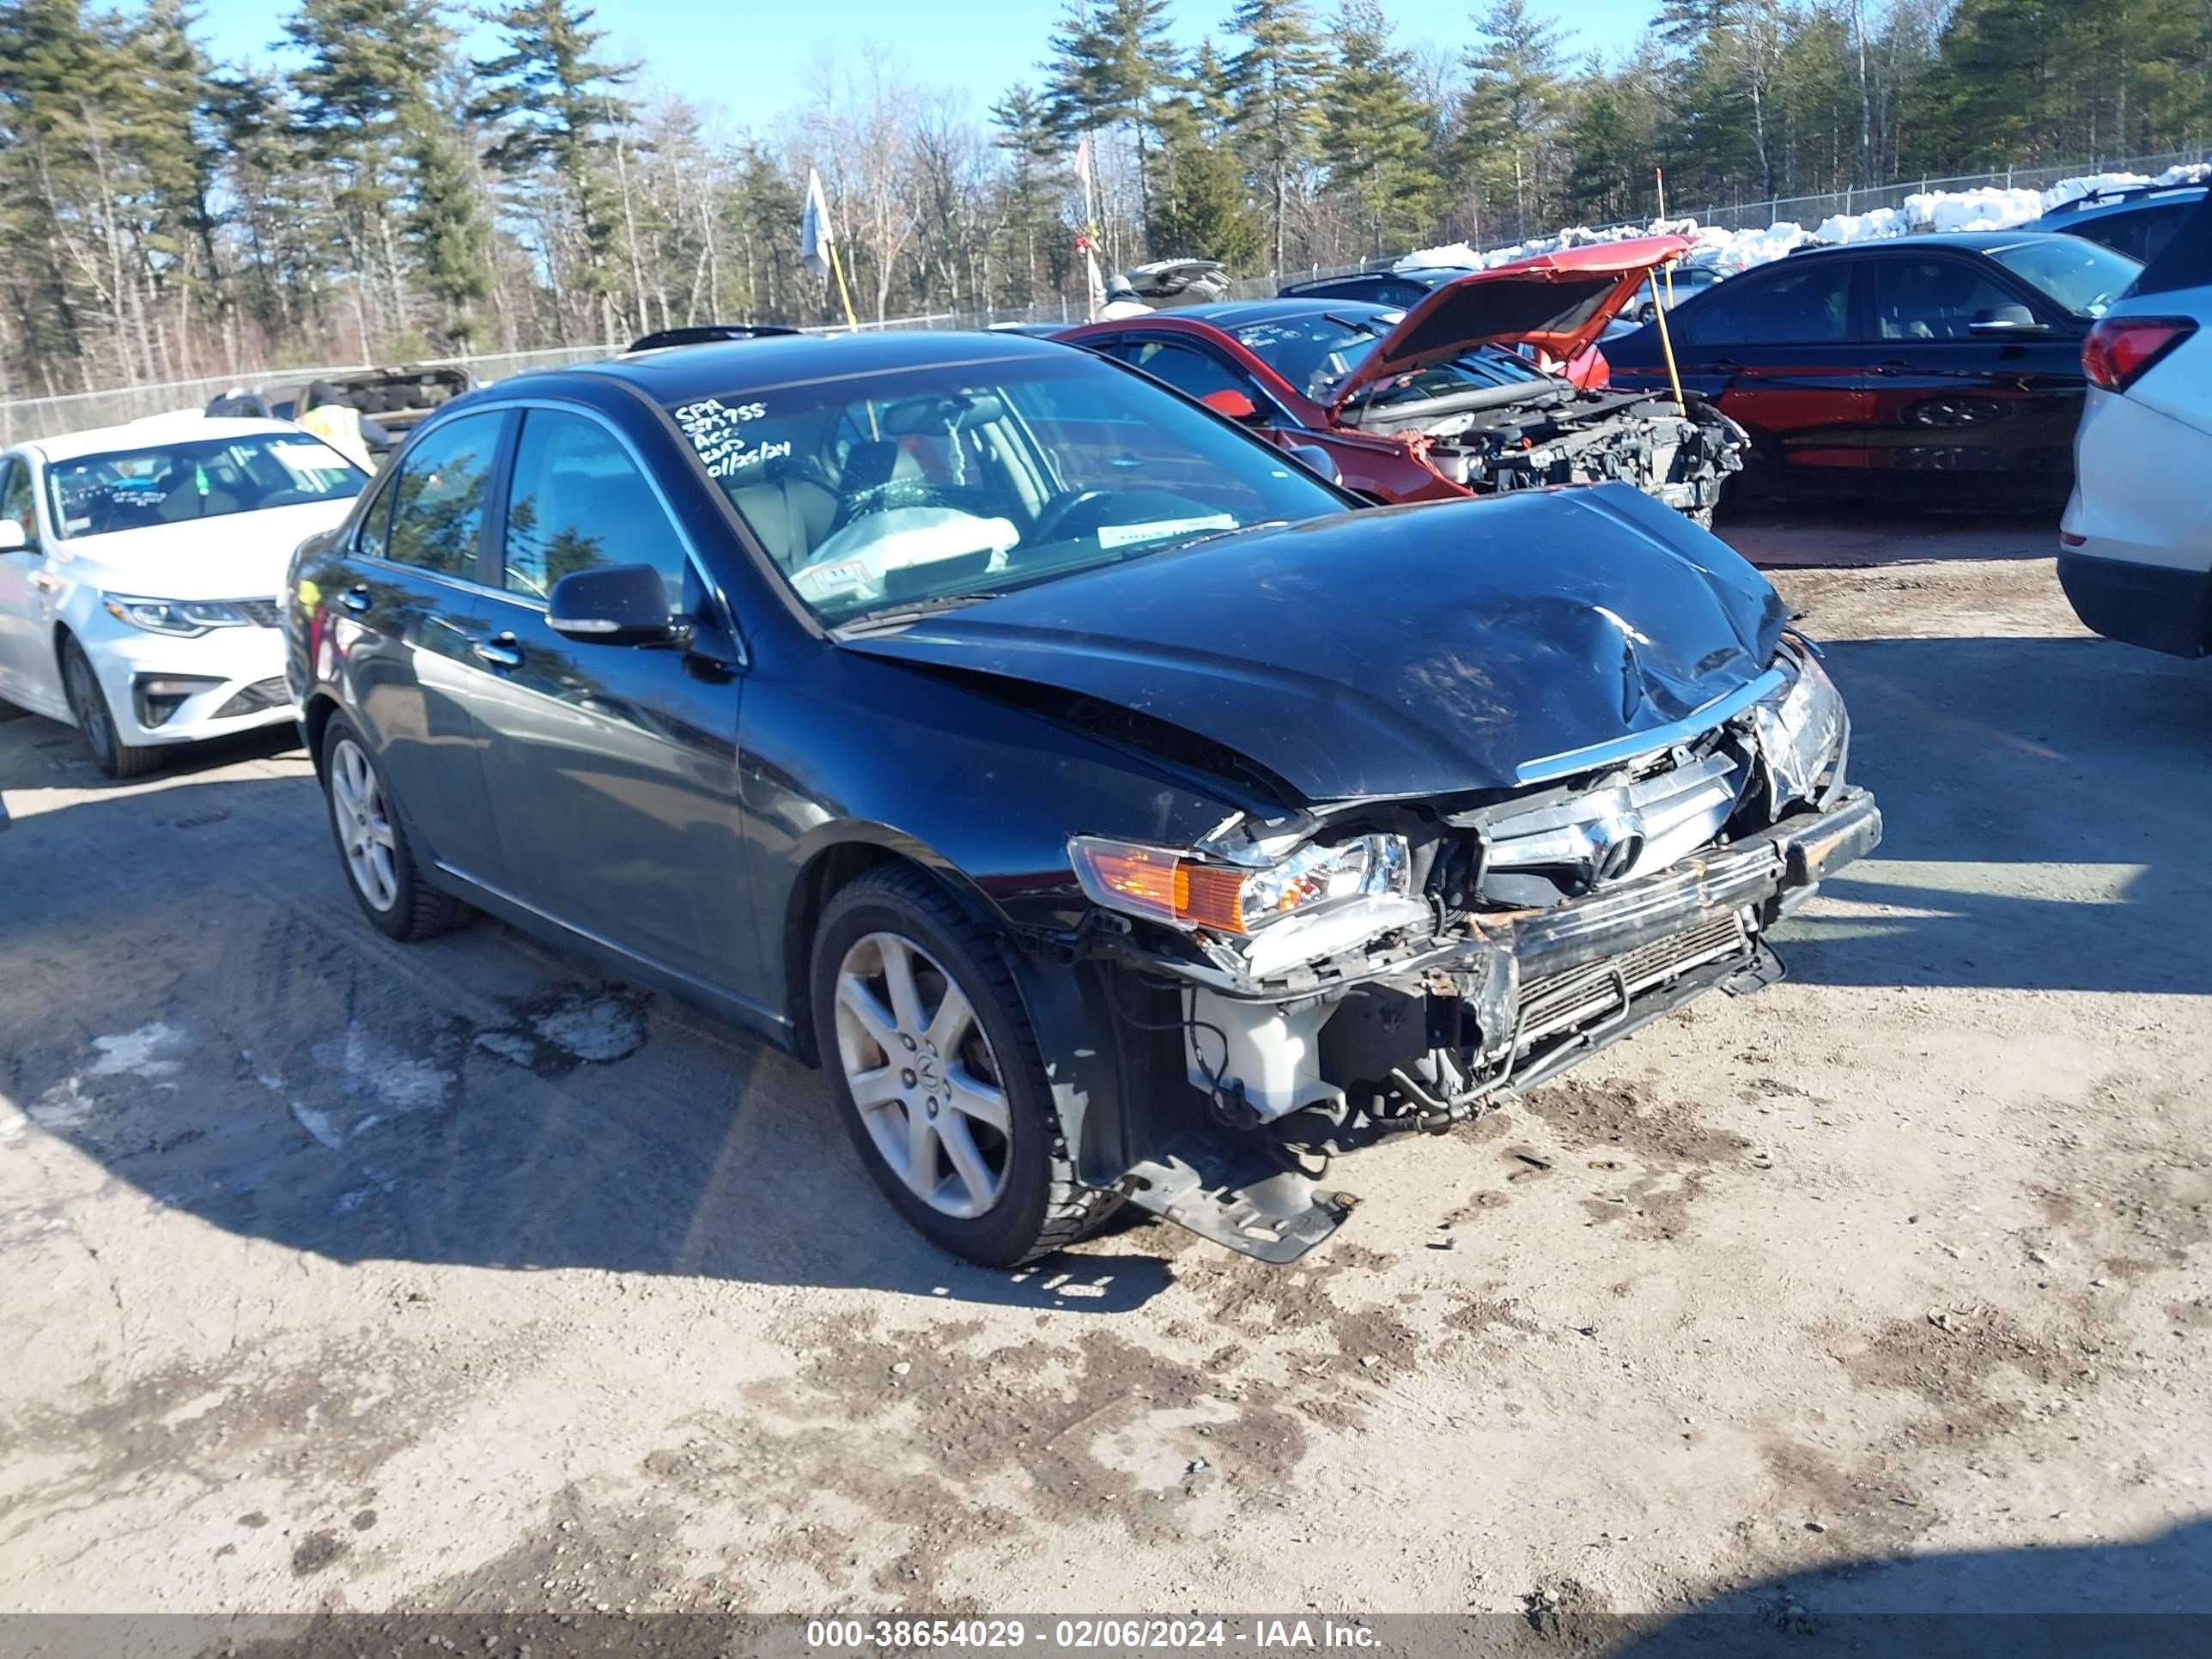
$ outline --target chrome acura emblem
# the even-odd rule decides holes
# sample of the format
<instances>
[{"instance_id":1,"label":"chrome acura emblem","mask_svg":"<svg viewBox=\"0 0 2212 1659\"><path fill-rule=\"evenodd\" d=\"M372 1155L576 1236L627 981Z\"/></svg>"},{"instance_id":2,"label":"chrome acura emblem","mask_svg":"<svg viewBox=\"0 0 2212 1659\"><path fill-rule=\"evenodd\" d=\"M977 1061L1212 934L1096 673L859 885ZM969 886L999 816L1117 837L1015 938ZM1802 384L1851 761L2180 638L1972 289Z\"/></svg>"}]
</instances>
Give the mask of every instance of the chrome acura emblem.
<instances>
[{"instance_id":1,"label":"chrome acura emblem","mask_svg":"<svg viewBox=\"0 0 2212 1659\"><path fill-rule=\"evenodd\" d=\"M1631 811L1599 819L1583 827L1583 833L1589 845L1588 871L1590 887L1621 878L1632 870L1640 857L1645 843L1644 826L1639 815Z\"/></svg>"}]
</instances>

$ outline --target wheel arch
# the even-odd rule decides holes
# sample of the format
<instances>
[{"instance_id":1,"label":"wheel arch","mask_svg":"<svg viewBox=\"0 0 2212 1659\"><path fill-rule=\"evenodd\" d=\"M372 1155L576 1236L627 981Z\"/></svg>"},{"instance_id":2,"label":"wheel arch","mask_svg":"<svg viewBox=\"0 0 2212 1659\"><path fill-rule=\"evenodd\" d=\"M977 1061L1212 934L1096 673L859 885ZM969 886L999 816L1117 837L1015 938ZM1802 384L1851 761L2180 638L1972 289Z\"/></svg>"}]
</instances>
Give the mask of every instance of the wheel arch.
<instances>
[{"instance_id":1,"label":"wheel arch","mask_svg":"<svg viewBox=\"0 0 2212 1659\"><path fill-rule=\"evenodd\" d=\"M301 709L301 725L314 773L319 781L325 780L324 741L330 722L340 711L337 700L326 690L318 690L310 694Z\"/></svg>"},{"instance_id":2,"label":"wheel arch","mask_svg":"<svg viewBox=\"0 0 2212 1659\"><path fill-rule=\"evenodd\" d=\"M823 913L836 893L865 873L890 865L913 867L932 879L975 920L1003 935L1007 930L1006 918L969 877L945 856L908 834L872 822L841 824L835 838L808 851L790 888L786 902L781 949L787 1006L793 1021L793 1046L798 1057L811 1066L822 1064L814 1031L811 981L814 935Z\"/></svg>"}]
</instances>

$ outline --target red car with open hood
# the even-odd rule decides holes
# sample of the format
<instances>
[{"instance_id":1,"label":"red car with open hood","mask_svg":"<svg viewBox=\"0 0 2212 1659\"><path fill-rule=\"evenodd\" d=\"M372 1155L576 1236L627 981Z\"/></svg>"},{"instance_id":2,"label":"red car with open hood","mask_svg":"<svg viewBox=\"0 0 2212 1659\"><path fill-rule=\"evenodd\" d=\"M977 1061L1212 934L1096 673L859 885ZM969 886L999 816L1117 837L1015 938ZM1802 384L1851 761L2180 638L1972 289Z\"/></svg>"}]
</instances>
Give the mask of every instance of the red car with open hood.
<instances>
[{"instance_id":1,"label":"red car with open hood","mask_svg":"<svg viewBox=\"0 0 2212 1659\"><path fill-rule=\"evenodd\" d=\"M1688 239L1669 235L1565 250L1469 274L1438 287L1407 311L1352 301L1293 297L1218 303L1078 326L1057 336L1148 373L1285 446L1325 450L1344 484L1389 502L1455 499L1539 485L1623 480L1699 519L1708 518L1723 480L1737 468L1744 435L1731 420L1695 398L1686 409L1663 393L1611 392L1597 340L1654 270L1687 251Z\"/></svg>"}]
</instances>

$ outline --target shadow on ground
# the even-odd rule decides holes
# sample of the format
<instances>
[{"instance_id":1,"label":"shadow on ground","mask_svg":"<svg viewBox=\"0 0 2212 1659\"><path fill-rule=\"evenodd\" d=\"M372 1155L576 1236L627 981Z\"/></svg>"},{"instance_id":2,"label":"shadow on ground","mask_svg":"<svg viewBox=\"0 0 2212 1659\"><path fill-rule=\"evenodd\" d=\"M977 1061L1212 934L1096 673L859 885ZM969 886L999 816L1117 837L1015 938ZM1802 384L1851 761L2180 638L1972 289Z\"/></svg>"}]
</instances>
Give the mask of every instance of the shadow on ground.
<instances>
[{"instance_id":1,"label":"shadow on ground","mask_svg":"<svg viewBox=\"0 0 2212 1659\"><path fill-rule=\"evenodd\" d=\"M275 777L268 766L173 774L155 787L31 802L7 838L0 920L8 993L0 1006L0 1142L58 1137L149 1197L234 1232L341 1260L387 1259L499 1268L676 1273L771 1284L863 1287L964 1301L1121 1311L1143 1303L1170 1280L1155 1237L1128 1232L1024 1276L960 1267L912 1234L867 1180L817 1074L686 1008L604 983L490 923L418 947L391 945L364 925L343 884L315 787L302 767ZM1880 856L1832 885L1844 913L1801 918L1784 951L1799 978L1826 983L2203 992L2212 983L2212 886L2201 849L2212 805L2212 672L2094 641L1987 638L1840 642L1829 659L1857 714L1856 774L1881 793L1890 829ZM0 729L0 778L39 772L16 722Z\"/></svg>"},{"instance_id":2,"label":"shadow on ground","mask_svg":"<svg viewBox=\"0 0 2212 1659\"><path fill-rule=\"evenodd\" d=\"M1717 519L1715 532L1753 563L1767 568L1864 568L1938 560L2027 560L2051 558L2057 551L2057 514L2051 510L1993 511L1989 508L1902 507L1888 502L1773 503L1724 501Z\"/></svg>"},{"instance_id":3,"label":"shadow on ground","mask_svg":"<svg viewBox=\"0 0 2212 1659\"><path fill-rule=\"evenodd\" d=\"M2212 876L2199 853L2212 808L2212 668L2087 637L1883 639L1832 642L1826 659L1853 713L1852 775L1875 790L1884 811L1885 841L1875 854L1823 889L1847 914L1808 915L1785 926L1784 953L1797 978L1832 983L2192 993L2212 989Z\"/></svg>"},{"instance_id":4,"label":"shadow on ground","mask_svg":"<svg viewBox=\"0 0 2212 1659\"><path fill-rule=\"evenodd\" d=\"M106 790L18 818L0 852L11 879L0 885L0 1152L19 1157L52 1136L158 1202L237 1234L343 1261L380 1259L516 1270L671 1273L773 1285L859 1287L972 1303L1115 1313L1139 1305L1170 1281L1158 1251L1127 1250L1113 1237L1019 1274L961 1264L923 1242L885 1202L850 1146L818 1074L689 1008L605 981L486 920L426 945L397 945L367 927L343 884L314 782L302 771L283 778L204 770L171 775L149 791Z\"/></svg>"},{"instance_id":5,"label":"shadow on ground","mask_svg":"<svg viewBox=\"0 0 2212 1659\"><path fill-rule=\"evenodd\" d=\"M1578 1646L1620 1659L1742 1659L1780 1654L1814 1659L1844 1654L1880 1659L2156 1659L2212 1651L2212 1522L2197 1520L2139 1543L1939 1553L1851 1562L1765 1581L1708 1601L1686 1615L1626 1634L1595 1628ZM1571 1619L1553 1615L1556 1633L1572 1637ZM1538 1607L1530 1620L1540 1631L1547 1614Z\"/></svg>"}]
</instances>

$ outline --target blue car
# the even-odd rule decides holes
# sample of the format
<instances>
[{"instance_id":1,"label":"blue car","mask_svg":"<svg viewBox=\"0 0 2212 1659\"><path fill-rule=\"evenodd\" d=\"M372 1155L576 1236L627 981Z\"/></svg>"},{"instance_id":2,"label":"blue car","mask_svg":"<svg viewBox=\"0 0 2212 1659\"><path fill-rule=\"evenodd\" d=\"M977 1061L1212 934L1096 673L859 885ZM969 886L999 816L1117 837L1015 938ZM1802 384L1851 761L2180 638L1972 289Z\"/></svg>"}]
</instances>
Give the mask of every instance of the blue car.
<instances>
[{"instance_id":1,"label":"blue car","mask_svg":"<svg viewBox=\"0 0 2212 1659\"><path fill-rule=\"evenodd\" d=\"M2166 246L2182 221L2209 192L2205 184L2141 186L2088 195L2054 208L2024 228L2068 234L2085 238L2146 263Z\"/></svg>"}]
</instances>

